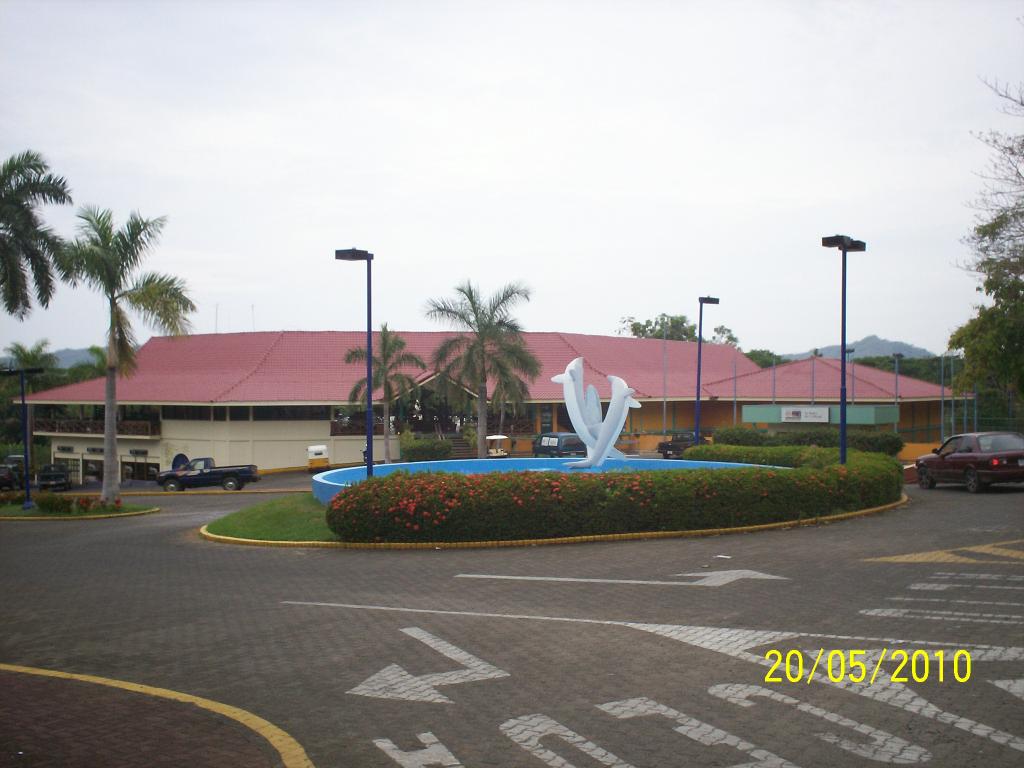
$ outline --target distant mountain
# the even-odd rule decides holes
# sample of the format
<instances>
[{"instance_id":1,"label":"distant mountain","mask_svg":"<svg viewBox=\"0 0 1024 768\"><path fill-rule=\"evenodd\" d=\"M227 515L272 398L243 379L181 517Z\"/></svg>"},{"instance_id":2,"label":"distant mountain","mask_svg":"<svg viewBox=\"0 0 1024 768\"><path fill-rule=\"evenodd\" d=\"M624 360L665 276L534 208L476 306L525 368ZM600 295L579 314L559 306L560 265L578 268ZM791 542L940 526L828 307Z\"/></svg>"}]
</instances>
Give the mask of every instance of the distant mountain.
<instances>
[{"instance_id":1,"label":"distant mountain","mask_svg":"<svg viewBox=\"0 0 1024 768\"><path fill-rule=\"evenodd\" d=\"M847 348L856 350L850 355L852 359L867 357L890 356L896 353L901 353L907 358L920 358L935 357L934 353L922 348L903 342L887 340L871 335L860 340L847 342ZM818 348L822 357L839 359L840 353L840 345ZM812 356L813 350L802 353L780 355L785 359L790 360L802 359Z\"/></svg>"}]
</instances>

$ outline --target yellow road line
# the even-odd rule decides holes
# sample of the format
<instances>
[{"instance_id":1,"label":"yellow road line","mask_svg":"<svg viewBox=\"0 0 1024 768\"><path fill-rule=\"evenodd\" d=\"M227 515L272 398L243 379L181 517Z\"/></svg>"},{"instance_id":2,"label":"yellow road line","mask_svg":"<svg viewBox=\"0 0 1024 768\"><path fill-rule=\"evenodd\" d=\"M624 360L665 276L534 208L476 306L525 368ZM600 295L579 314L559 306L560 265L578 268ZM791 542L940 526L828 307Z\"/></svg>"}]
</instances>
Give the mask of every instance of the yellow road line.
<instances>
[{"instance_id":1,"label":"yellow road line","mask_svg":"<svg viewBox=\"0 0 1024 768\"><path fill-rule=\"evenodd\" d=\"M257 733L271 744L280 755L285 768L315 768L300 744L286 732L268 721L248 711L215 701L171 690L95 676L0 663L0 670L19 673L98 684L131 692L190 704L229 718Z\"/></svg>"},{"instance_id":2,"label":"yellow road line","mask_svg":"<svg viewBox=\"0 0 1024 768\"><path fill-rule=\"evenodd\" d=\"M982 564L1020 564L1016 561L1024 561L1024 550L1009 548L1009 545L1024 545L1024 538L972 546L872 558L865 559L869 562L914 563L959 563ZM971 557L970 553L990 556L989 558L981 557ZM990 559L993 557L1005 559Z\"/></svg>"}]
</instances>

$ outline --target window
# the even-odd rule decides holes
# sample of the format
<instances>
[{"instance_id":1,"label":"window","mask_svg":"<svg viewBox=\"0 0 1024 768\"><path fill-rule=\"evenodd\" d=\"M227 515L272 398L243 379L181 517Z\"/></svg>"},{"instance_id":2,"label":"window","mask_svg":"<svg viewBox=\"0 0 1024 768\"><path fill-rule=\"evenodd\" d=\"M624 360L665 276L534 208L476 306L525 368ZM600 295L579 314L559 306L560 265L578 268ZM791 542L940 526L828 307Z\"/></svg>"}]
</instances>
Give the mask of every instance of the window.
<instances>
[{"instance_id":1,"label":"window","mask_svg":"<svg viewBox=\"0 0 1024 768\"><path fill-rule=\"evenodd\" d=\"M163 420L170 420L209 421L211 416L211 408L208 406L199 406L186 405L182 406L162 406L161 412Z\"/></svg>"},{"instance_id":2,"label":"window","mask_svg":"<svg viewBox=\"0 0 1024 768\"><path fill-rule=\"evenodd\" d=\"M215 406L212 408L213 418L214 421L227 421L227 408L224 406Z\"/></svg>"},{"instance_id":3,"label":"window","mask_svg":"<svg viewBox=\"0 0 1024 768\"><path fill-rule=\"evenodd\" d=\"M253 406L253 420L260 421L274 421L279 420L298 421L307 420L311 421L330 420L330 406L324 405L297 405L293 406Z\"/></svg>"},{"instance_id":4,"label":"window","mask_svg":"<svg viewBox=\"0 0 1024 768\"><path fill-rule=\"evenodd\" d=\"M250 406L230 406L228 409L229 413L229 417L231 421L250 421Z\"/></svg>"}]
</instances>

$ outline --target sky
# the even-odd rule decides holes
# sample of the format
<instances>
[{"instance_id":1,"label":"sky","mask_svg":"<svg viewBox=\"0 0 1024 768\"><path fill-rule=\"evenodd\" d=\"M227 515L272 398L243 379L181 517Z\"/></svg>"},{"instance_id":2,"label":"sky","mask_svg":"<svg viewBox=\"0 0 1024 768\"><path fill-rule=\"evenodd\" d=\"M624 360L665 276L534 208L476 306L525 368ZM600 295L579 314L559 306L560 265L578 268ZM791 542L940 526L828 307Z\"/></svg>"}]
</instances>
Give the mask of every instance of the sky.
<instances>
[{"instance_id":1,"label":"sky","mask_svg":"<svg viewBox=\"0 0 1024 768\"><path fill-rule=\"evenodd\" d=\"M514 310L525 329L615 335L624 316L697 315L698 295L718 296L722 304L705 308L705 326L730 326L743 348L798 352L840 342L840 256L819 241L837 232L867 241L867 252L848 256L848 340L874 334L942 352L952 331L975 313L977 277L961 268L971 255L961 239L970 231L989 153L976 134L990 130L1021 133L984 81L1018 82L1024 65L1024 4L991 0L898 2L735 1L357 2L60 2L0 0L0 158L35 149L70 183L75 206L43 209L47 222L64 237L74 237L80 205L110 208L120 223L132 212L168 218L162 237L142 267L183 277L198 308L191 320L194 333L366 328L365 266L334 260L334 249L355 247L373 252L373 321L400 330L441 330L424 312L428 299L453 296L454 286L469 279L488 295L513 280L530 288L531 299ZM51 349L102 344L107 323L103 300L87 288L60 287L48 309L37 308L23 321L0 316L0 343L49 341ZM136 317L139 340L153 333Z\"/></svg>"}]
</instances>

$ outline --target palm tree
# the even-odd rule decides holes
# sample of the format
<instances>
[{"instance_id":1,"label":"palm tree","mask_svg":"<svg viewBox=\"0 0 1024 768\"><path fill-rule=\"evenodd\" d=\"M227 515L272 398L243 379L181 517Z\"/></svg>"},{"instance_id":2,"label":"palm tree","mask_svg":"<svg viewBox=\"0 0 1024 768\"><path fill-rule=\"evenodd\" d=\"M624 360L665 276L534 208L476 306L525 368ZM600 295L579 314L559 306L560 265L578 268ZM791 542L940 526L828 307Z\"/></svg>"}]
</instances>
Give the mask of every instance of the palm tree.
<instances>
[{"instance_id":1,"label":"palm tree","mask_svg":"<svg viewBox=\"0 0 1024 768\"><path fill-rule=\"evenodd\" d=\"M508 383L514 378L520 381L525 377L531 380L539 374L540 364L525 345L520 324L510 314L512 308L521 301L529 301L529 289L518 283L510 283L485 300L476 286L467 281L457 286L455 299L429 300L426 316L446 323L463 332L442 342L433 355L433 363L437 371L475 393L477 401L477 451L480 458L486 457L488 379Z\"/></svg>"},{"instance_id":2,"label":"palm tree","mask_svg":"<svg viewBox=\"0 0 1024 768\"><path fill-rule=\"evenodd\" d=\"M73 383L102 377L106 375L106 368L107 352L102 346L93 345L88 348L89 359L70 366L67 373L69 381Z\"/></svg>"},{"instance_id":3,"label":"palm tree","mask_svg":"<svg viewBox=\"0 0 1024 768\"><path fill-rule=\"evenodd\" d=\"M9 356L13 368L42 368L47 371L58 367L58 360L55 354L49 351L49 340L41 339L30 347L17 342L12 343L3 350Z\"/></svg>"},{"instance_id":4,"label":"palm tree","mask_svg":"<svg viewBox=\"0 0 1024 768\"><path fill-rule=\"evenodd\" d=\"M120 488L117 470L116 434L117 416L116 382L118 373L130 374L135 368L135 336L127 310L134 310L150 325L169 335L186 334L190 326L186 315L196 309L187 294L185 282L173 276L150 272L136 275L144 256L156 243L165 222L165 218L145 219L133 212L121 229L115 229L112 211L86 207L80 211L79 237L67 247L66 258L72 279L83 281L103 295L109 308L109 324L107 332L104 431L104 464L101 500L110 504L119 496Z\"/></svg>"},{"instance_id":5,"label":"palm tree","mask_svg":"<svg viewBox=\"0 0 1024 768\"><path fill-rule=\"evenodd\" d=\"M386 323L382 325L372 364L372 374L374 391L381 388L384 423L384 463L391 463L390 444L390 403L395 399L403 396L416 388L416 381L399 369L413 367L423 370L427 367L425 362L415 354L406 351L406 342L399 334L391 332ZM365 376L353 386L349 396L350 401L362 401L365 405L367 382ZM356 347L348 350L345 356L345 363L366 362L366 348Z\"/></svg>"},{"instance_id":6,"label":"palm tree","mask_svg":"<svg viewBox=\"0 0 1024 768\"><path fill-rule=\"evenodd\" d=\"M27 151L8 158L0 168L0 296L7 313L23 318L31 311L30 274L37 299L42 306L47 306L55 288L53 270L54 265L62 278L67 273L59 261L61 242L59 237L43 223L36 209L41 204L71 204L66 179L50 174L48 165L38 153Z\"/></svg>"}]
</instances>

